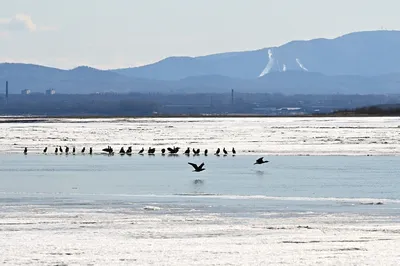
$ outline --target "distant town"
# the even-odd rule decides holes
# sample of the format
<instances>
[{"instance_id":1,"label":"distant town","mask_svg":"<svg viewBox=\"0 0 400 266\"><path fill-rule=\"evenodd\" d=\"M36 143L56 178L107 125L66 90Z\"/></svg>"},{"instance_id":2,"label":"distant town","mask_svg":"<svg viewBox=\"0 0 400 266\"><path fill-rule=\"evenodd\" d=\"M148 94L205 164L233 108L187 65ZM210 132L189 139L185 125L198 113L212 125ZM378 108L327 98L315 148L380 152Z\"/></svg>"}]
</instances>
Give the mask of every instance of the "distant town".
<instances>
[{"instance_id":1,"label":"distant town","mask_svg":"<svg viewBox=\"0 0 400 266\"><path fill-rule=\"evenodd\" d=\"M102 92L87 94L57 94L54 88L43 89L43 92L32 92L28 89L23 89L20 94L9 94L9 88L10 84L6 81L4 94L0 95L0 115L71 116L136 116L163 115L167 116L182 115L244 115L277 116L300 115L317 115L328 114L345 110L347 111L368 106L381 105L393 105L400 102L400 95L342 95L338 94L328 95L285 95L277 93L245 93L232 91L228 93L124 93Z\"/></svg>"}]
</instances>

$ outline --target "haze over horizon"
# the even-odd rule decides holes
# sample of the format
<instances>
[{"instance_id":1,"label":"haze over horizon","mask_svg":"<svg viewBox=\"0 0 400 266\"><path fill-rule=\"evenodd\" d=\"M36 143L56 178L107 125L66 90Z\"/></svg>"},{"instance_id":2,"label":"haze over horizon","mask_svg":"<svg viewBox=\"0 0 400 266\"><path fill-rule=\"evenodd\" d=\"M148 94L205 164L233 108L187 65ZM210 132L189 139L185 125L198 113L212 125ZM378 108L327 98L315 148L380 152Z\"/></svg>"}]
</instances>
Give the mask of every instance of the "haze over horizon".
<instances>
[{"instance_id":1,"label":"haze over horizon","mask_svg":"<svg viewBox=\"0 0 400 266\"><path fill-rule=\"evenodd\" d=\"M217 53L260 49L265 47L278 46L294 40L307 40L317 38L334 38L351 32L383 29L400 30L400 21L397 17L397 11L400 7L400 2L394 0L370 1L355 0L351 2L343 0L324 2L317 0L292 1L266 0L255 0L251 2L231 0L189 2L184 0L156 1L117 0L113 2L105 0L97 0L58 2L47 0L16 0L3 3L0 13L0 62L13 62L38 64L66 69L82 65L105 69L132 67L152 63L171 56L198 56Z\"/></svg>"}]
</instances>

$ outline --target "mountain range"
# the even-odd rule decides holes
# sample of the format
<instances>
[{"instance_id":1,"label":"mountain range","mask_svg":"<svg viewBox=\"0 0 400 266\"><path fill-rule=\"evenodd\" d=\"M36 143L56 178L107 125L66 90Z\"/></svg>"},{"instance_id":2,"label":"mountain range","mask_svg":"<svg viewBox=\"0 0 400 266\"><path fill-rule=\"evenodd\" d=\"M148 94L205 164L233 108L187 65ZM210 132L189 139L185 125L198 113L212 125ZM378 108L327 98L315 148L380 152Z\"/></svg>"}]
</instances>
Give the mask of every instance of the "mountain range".
<instances>
[{"instance_id":1,"label":"mountain range","mask_svg":"<svg viewBox=\"0 0 400 266\"><path fill-rule=\"evenodd\" d=\"M198 57L170 57L153 64L132 68L103 70L82 66L70 70L66 70L29 64L7 63L0 64L0 82L4 84L7 79L10 84L10 93L18 93L23 89L40 92L52 87L59 93L88 93L112 91L121 93L128 92L178 92L182 93L205 92L228 92L232 89L244 92L261 92L291 94L322 94L341 93L345 94L398 93L400 81L400 54L398 50L400 46L400 31L370 31L352 33L333 39L316 39L305 41L293 41L278 47L271 47L253 51L231 52Z\"/></svg>"}]
</instances>

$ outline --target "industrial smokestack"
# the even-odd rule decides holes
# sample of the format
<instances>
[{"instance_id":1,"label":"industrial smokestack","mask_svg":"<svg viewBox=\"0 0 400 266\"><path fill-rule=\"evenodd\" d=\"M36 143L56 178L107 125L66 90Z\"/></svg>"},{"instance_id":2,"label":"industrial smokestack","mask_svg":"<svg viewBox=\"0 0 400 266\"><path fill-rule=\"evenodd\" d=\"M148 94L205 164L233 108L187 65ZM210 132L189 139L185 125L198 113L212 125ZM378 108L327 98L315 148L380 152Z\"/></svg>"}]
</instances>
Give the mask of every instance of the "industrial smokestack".
<instances>
[{"instance_id":1,"label":"industrial smokestack","mask_svg":"<svg viewBox=\"0 0 400 266\"><path fill-rule=\"evenodd\" d=\"M6 81L6 91L5 91L6 105L8 102L8 81Z\"/></svg>"}]
</instances>

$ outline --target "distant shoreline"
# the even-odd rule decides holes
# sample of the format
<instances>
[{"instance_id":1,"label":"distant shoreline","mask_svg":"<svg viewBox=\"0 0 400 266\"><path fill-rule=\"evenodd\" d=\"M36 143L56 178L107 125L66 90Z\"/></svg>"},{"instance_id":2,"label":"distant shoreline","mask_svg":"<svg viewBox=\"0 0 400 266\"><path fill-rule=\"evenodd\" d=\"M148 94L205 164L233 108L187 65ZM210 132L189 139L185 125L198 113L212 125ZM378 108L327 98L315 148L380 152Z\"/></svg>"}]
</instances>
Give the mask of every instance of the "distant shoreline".
<instances>
[{"instance_id":1,"label":"distant shoreline","mask_svg":"<svg viewBox=\"0 0 400 266\"><path fill-rule=\"evenodd\" d=\"M372 115L362 114L325 114L315 115L317 114L309 115L282 115L278 116L270 115L263 115L255 114L256 115L247 114L243 115L239 114L237 115L231 114L227 115L159 115L137 116L118 116L96 115L72 116L16 116L0 116L0 123L7 123L18 122L29 123L45 121L49 119L136 119L149 118L147 119L156 118L308 118L331 117L400 117L400 115L393 115L381 114L383 115L376 114Z\"/></svg>"}]
</instances>

